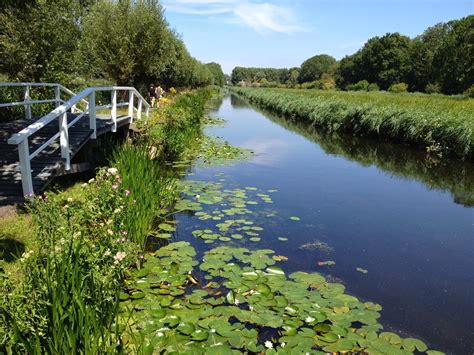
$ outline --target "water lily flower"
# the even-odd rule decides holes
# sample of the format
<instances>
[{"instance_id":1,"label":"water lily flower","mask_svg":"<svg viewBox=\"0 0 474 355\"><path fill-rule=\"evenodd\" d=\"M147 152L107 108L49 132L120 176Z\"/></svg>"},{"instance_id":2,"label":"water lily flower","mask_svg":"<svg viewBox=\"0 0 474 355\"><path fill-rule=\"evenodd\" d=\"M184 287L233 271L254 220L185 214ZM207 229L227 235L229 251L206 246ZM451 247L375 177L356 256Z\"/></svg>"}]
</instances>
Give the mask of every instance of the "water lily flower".
<instances>
[{"instance_id":1,"label":"water lily flower","mask_svg":"<svg viewBox=\"0 0 474 355\"><path fill-rule=\"evenodd\" d=\"M114 167L107 169L107 172L113 175L116 175L118 171L118 169L116 168L112 168Z\"/></svg>"},{"instance_id":2,"label":"water lily flower","mask_svg":"<svg viewBox=\"0 0 474 355\"><path fill-rule=\"evenodd\" d=\"M264 344L266 348L271 349L273 348L273 346L272 342L268 341L267 340Z\"/></svg>"}]
</instances>

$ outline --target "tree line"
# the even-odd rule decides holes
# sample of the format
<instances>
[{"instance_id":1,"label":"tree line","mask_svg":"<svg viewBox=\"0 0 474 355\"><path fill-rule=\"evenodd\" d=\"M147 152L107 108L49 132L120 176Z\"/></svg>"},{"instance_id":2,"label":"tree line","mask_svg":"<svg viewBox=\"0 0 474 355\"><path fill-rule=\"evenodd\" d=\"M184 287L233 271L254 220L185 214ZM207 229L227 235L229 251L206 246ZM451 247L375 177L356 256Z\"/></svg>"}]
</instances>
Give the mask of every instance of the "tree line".
<instances>
[{"instance_id":1,"label":"tree line","mask_svg":"<svg viewBox=\"0 0 474 355\"><path fill-rule=\"evenodd\" d=\"M283 69L235 67L232 73L232 83L257 83L262 86L280 86L327 89L360 90L368 90L415 91L431 93L459 94L465 92L472 96L474 92L474 15L429 27L421 36L411 38L398 33L388 33L382 37L377 36L370 39L354 54L346 56L339 61L329 55L321 54L308 59L298 68Z\"/></svg>"},{"instance_id":2,"label":"tree line","mask_svg":"<svg viewBox=\"0 0 474 355\"><path fill-rule=\"evenodd\" d=\"M157 83L169 87L197 87L210 84L223 85L225 79L220 65L216 63L203 64L191 56L177 33L171 29L165 18L163 8L158 0L5 0L0 9L0 74L14 81L59 82L73 86L101 81L106 81L120 85L131 85L142 88L151 83Z\"/></svg>"}]
</instances>

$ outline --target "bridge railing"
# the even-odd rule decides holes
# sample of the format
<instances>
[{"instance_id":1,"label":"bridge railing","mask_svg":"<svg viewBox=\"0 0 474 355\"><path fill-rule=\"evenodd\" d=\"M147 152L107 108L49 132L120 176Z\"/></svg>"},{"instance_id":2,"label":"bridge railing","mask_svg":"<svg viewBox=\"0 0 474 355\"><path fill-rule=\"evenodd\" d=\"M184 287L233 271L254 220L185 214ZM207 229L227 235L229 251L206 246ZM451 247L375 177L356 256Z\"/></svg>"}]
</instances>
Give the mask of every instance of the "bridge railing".
<instances>
[{"instance_id":1,"label":"bridge railing","mask_svg":"<svg viewBox=\"0 0 474 355\"><path fill-rule=\"evenodd\" d=\"M57 83L32 83L28 82L10 83L0 82L0 88L23 88L23 100L20 101L0 103L0 108L9 107L13 107L24 106L24 118L28 120L32 119L32 106L37 105L54 103L56 108L65 102L64 95L65 93L69 98L77 94L62 85ZM40 99L36 100L31 98L32 90L35 88L54 88L54 97L47 99ZM73 112L82 112L76 105L70 110ZM81 100L83 104L87 105L89 103L85 100Z\"/></svg>"},{"instance_id":2,"label":"bridge railing","mask_svg":"<svg viewBox=\"0 0 474 355\"><path fill-rule=\"evenodd\" d=\"M117 128L117 108L123 106L128 106L128 115L133 122L135 111L137 114L137 119L141 119L143 110L148 118L150 106L138 91L132 87L124 87L116 86L114 87L95 87L87 88L83 90L58 106L52 111L19 132L13 135L9 138L8 143L18 146L19 159L19 165L21 173L23 193L26 197L33 193L33 183L31 169L31 160L44 150L59 138L61 155L65 162L65 171L71 170L71 154L69 140L69 129L87 114L89 118L89 125L91 132L90 139L96 139L97 135L97 127L96 123L97 119L96 113L98 109L111 108L112 132L116 132ZM29 137L44 127L59 118L59 123L58 132L51 137L31 154L29 150ZM111 92L111 104L103 106L97 105L96 98L96 92ZM86 108L68 123L67 117L68 111L77 110L76 105L84 101L88 102ZM128 101L123 103L117 103L117 93L121 91L128 95ZM135 97L137 104L135 108Z\"/></svg>"}]
</instances>

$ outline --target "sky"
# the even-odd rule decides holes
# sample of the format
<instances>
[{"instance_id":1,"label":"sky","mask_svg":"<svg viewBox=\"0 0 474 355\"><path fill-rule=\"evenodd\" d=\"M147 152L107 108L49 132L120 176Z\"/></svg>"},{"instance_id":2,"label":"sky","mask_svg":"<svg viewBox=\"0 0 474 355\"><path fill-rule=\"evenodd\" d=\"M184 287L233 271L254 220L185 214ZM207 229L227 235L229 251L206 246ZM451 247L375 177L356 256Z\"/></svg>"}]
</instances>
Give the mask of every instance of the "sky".
<instances>
[{"instance_id":1,"label":"sky","mask_svg":"<svg viewBox=\"0 0 474 355\"><path fill-rule=\"evenodd\" d=\"M428 27L440 22L445 22L474 14L474 0L162 0L166 17L172 28L180 34L191 54L202 62L216 62L221 64L225 73L230 73L235 66L288 68L300 66L303 61L317 54L329 54L339 59L358 50L371 37L384 35L389 32L397 32L412 37L419 35Z\"/></svg>"}]
</instances>

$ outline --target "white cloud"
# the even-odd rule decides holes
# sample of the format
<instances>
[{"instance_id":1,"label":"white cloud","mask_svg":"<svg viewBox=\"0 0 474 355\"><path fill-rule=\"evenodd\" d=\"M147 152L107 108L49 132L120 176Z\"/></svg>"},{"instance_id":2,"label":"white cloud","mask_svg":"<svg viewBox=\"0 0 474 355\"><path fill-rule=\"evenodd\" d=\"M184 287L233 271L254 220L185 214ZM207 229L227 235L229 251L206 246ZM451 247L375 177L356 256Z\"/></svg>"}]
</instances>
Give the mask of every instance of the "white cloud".
<instances>
[{"instance_id":1,"label":"white cloud","mask_svg":"<svg viewBox=\"0 0 474 355\"><path fill-rule=\"evenodd\" d=\"M297 24L297 21L291 10L285 7L268 3L255 2L255 0L165 0L164 7L171 12L206 16L215 15L224 15L223 21L247 26L259 32L266 32L291 33L305 31L302 27Z\"/></svg>"}]
</instances>

